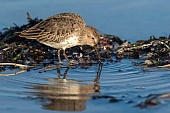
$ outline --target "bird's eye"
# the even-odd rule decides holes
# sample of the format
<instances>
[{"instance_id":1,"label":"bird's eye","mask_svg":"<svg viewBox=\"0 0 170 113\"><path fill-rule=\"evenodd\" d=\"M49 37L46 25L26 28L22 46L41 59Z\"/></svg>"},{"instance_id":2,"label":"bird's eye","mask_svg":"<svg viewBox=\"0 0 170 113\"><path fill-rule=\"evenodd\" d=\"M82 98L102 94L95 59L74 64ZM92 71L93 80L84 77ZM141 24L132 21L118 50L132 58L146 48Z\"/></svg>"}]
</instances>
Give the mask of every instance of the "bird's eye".
<instances>
[{"instance_id":1,"label":"bird's eye","mask_svg":"<svg viewBox=\"0 0 170 113\"><path fill-rule=\"evenodd\" d=\"M94 37L91 38L94 39Z\"/></svg>"}]
</instances>

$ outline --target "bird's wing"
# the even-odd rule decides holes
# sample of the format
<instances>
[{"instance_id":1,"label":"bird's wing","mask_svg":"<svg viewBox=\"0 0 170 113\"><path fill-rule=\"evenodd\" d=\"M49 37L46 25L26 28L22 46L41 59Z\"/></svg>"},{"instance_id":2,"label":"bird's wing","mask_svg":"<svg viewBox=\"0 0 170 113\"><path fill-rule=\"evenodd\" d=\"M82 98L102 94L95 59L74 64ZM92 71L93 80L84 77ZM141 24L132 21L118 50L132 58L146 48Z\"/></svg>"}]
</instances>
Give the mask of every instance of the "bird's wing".
<instances>
[{"instance_id":1,"label":"bird's wing","mask_svg":"<svg viewBox=\"0 0 170 113\"><path fill-rule=\"evenodd\" d=\"M78 18L73 17L73 15L69 16L69 15L64 16L57 14L59 15L55 15L44 20L32 27L27 30L22 31L20 35L20 37L24 37L30 39L35 39L39 41L55 41L57 42L65 38L69 35L79 31L84 27L85 27L85 23L83 19L79 17Z\"/></svg>"}]
</instances>

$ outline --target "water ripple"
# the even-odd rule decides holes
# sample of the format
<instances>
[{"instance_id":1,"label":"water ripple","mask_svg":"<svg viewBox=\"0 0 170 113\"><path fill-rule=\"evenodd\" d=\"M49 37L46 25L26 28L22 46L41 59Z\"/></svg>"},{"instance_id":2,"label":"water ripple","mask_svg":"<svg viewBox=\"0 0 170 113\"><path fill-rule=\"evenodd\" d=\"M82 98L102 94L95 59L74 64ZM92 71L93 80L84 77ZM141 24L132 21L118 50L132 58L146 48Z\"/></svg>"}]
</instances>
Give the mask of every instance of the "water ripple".
<instances>
[{"instance_id":1,"label":"water ripple","mask_svg":"<svg viewBox=\"0 0 170 113\"><path fill-rule=\"evenodd\" d=\"M45 109L67 111L79 111L87 109L84 105L86 101L90 99L92 95L98 94L103 95L108 95L118 97L126 97L125 100L127 101L131 99L139 100L137 98L138 95L145 96L154 93L154 94L170 92L170 81L169 70L165 70L153 69L144 71L139 67L135 67L131 64L131 60L125 59L120 62L114 63L116 62L110 63L104 63L102 68L101 75L99 81L96 81L96 76L99 77L98 69L98 65L94 65L86 69L78 68L74 69L60 68L60 75L56 70L44 71L43 69L35 70L33 69L28 72L24 72L13 76L0 76L0 98L6 98L10 97L15 99L14 100L24 99L26 102L28 98L34 99L38 99L38 103ZM69 106L76 102L75 106ZM67 105L64 107L58 105L60 105ZM80 109L72 109L76 107ZM66 77L66 80L61 78ZM10 70L7 71L10 72ZM35 104L36 107L36 101Z\"/></svg>"}]
</instances>

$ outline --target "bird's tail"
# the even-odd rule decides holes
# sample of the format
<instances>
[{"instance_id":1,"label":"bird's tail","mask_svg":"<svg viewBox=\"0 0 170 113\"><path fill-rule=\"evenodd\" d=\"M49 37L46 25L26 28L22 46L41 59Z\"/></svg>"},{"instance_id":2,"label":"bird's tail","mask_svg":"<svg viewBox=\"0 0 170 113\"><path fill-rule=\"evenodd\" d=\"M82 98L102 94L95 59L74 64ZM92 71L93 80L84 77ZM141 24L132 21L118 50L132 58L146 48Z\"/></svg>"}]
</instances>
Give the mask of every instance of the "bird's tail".
<instances>
[{"instance_id":1,"label":"bird's tail","mask_svg":"<svg viewBox=\"0 0 170 113\"><path fill-rule=\"evenodd\" d=\"M30 29L29 30L25 30L21 32L16 32L16 34L17 34L21 37L23 37L29 39L36 39L39 35L41 31L40 30Z\"/></svg>"}]
</instances>

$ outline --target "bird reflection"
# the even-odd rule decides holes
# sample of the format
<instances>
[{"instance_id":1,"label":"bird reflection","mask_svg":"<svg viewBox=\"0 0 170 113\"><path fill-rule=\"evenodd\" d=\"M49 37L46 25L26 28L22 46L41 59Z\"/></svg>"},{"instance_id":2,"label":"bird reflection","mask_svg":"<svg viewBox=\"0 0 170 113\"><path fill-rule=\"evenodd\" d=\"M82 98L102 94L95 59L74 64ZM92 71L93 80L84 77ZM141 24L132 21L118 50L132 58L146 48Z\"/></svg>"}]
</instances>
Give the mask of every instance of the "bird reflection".
<instances>
[{"instance_id":1,"label":"bird reflection","mask_svg":"<svg viewBox=\"0 0 170 113\"><path fill-rule=\"evenodd\" d=\"M102 64L99 64L98 71L94 80L94 83L92 84L80 84L80 81L68 79L66 79L66 76L69 69L69 66L62 75L60 71L61 69L62 68L57 68L58 78L53 80L52 84L47 85L43 85L35 86L34 89L39 90L41 91L36 94L39 99L40 99L40 103L44 109L52 110L65 111L81 111L86 109L86 101L91 98L90 95L96 94L100 93L100 89L99 82L102 66Z\"/></svg>"}]
</instances>

